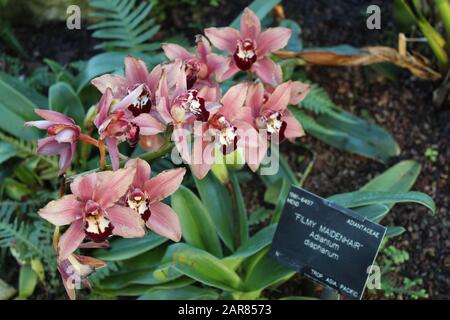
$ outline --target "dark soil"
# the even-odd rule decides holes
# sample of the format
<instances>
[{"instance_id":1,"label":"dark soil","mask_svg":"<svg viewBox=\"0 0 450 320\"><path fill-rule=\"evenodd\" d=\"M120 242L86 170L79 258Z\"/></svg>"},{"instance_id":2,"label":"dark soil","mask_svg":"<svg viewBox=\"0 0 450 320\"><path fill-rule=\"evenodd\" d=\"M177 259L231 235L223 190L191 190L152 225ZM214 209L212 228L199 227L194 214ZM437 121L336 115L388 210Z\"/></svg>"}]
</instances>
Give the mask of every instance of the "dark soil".
<instances>
[{"instance_id":1,"label":"dark soil","mask_svg":"<svg viewBox=\"0 0 450 320\"><path fill-rule=\"evenodd\" d=\"M411 257L410 261L401 267L397 274L411 278L421 277L424 281L424 286L431 298L450 299L450 241L449 233L450 217L450 194L449 171L450 147L450 109L434 109L431 101L433 84L418 80L405 72L400 74L398 81L390 82L380 77L374 76L373 72L365 68L309 67L307 71L308 78L325 88L334 101L348 111L370 119L389 130L398 142L402 150L399 159L414 159L422 163L422 171L413 189L427 193L435 199L438 209L435 217L430 216L426 209L417 205L397 205L382 224L403 226L409 231L392 241L394 245L408 251ZM316 0L306 1L285 0L284 6L287 17L296 21L302 26L304 46L330 46L345 43L356 46L377 45L396 45L396 33L392 21L392 1L359 0L333 1ZM337 150L311 137L306 137L304 141L315 153L316 159L313 170L305 183L306 188L322 196L355 190L388 167L374 161ZM66 30L64 22L33 28L16 26L17 34L31 56L31 63L41 63L43 58L51 58L62 64L75 60L86 59L93 55L95 42L84 27L81 31ZM178 8L167 13L169 20L181 20L173 29L181 29L186 36L197 34L196 25L190 23L188 18L196 20L201 26L227 25L249 1L240 0L235 3L225 3L214 9L207 9L200 15L185 15L178 19L182 11ZM364 14L368 4L378 4L382 10L382 30L367 30ZM298 277L280 287L276 295L285 296L301 294L309 283L301 282ZM303 171L297 160L301 147L285 144L281 147L300 175ZM262 194L259 189L243 188L250 207L254 203L261 203ZM439 150L438 160L434 163L423 155L429 146ZM189 27L186 32L183 28L183 24Z\"/></svg>"},{"instance_id":2,"label":"dark soil","mask_svg":"<svg viewBox=\"0 0 450 320\"><path fill-rule=\"evenodd\" d=\"M353 113L364 117L368 116L380 125L388 129L400 145L402 151L399 159L415 159L421 163L422 171L413 189L427 193L435 200L437 207L436 217L431 216L425 208L415 205L397 205L382 223L386 225L396 225L405 227L408 231L392 241L394 245L410 252L410 260L401 267L398 274L410 278L423 277L424 286L431 298L444 299L450 298L450 241L449 233L450 217L450 184L449 175L450 145L449 141L450 127L450 109L437 110L432 104L432 96L433 84L416 79L405 72L394 82L368 77L368 71L362 68L311 67L307 69L308 78L324 87L336 104ZM304 40L307 46L326 46L347 43L357 46L377 45L389 45L396 42L394 28L388 21L392 21L391 12L391 1L355 1L343 1L336 5L330 5L331 1L319 1L287 2L285 6L287 16L299 22L302 27ZM314 168L305 185L306 188L323 196L356 190L376 175L388 168L371 160L339 151L308 136L307 140L317 157ZM368 5L378 3L382 9L382 31L370 31L365 28L365 18L360 14ZM433 147L439 151L438 159L435 163L423 155L428 147ZM296 159L297 147L288 147L291 159Z\"/></svg>"}]
</instances>

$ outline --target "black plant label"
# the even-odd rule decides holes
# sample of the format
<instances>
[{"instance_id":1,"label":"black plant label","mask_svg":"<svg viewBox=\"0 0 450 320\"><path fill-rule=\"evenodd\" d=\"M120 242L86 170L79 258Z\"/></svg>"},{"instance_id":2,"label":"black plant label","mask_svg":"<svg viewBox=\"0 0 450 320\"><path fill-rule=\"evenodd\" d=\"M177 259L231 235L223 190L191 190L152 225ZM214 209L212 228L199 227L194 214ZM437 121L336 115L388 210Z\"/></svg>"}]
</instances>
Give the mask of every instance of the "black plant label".
<instances>
[{"instance_id":1,"label":"black plant label","mask_svg":"<svg viewBox=\"0 0 450 320\"><path fill-rule=\"evenodd\" d=\"M291 187L276 231L270 252L271 257L280 263L296 270L302 274L326 286L333 288L343 295L351 299L361 299L369 276L377 254L386 232L386 228L369 220L356 212L340 206L333 202L297 187Z\"/></svg>"}]
</instances>

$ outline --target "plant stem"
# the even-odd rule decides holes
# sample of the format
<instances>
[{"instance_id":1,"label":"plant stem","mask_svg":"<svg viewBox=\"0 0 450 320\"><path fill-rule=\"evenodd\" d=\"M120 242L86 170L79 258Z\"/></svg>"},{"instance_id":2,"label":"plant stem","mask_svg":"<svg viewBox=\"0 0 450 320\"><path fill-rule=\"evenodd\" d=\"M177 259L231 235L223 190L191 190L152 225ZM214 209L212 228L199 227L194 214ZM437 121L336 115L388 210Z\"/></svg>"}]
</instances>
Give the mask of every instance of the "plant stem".
<instances>
[{"instance_id":1,"label":"plant stem","mask_svg":"<svg viewBox=\"0 0 450 320\"><path fill-rule=\"evenodd\" d=\"M100 154L100 161L99 170L101 171L105 170L106 166L106 149L103 140L99 140L98 146Z\"/></svg>"}]
</instances>

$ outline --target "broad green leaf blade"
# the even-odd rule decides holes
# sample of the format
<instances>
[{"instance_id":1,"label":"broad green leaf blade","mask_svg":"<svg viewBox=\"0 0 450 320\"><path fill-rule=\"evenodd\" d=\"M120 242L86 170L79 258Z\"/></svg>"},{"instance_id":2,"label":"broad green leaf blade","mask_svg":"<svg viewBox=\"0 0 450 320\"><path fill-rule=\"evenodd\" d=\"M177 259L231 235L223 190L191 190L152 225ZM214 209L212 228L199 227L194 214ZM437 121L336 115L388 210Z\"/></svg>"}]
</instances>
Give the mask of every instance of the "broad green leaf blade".
<instances>
[{"instance_id":1,"label":"broad green leaf blade","mask_svg":"<svg viewBox=\"0 0 450 320\"><path fill-rule=\"evenodd\" d=\"M5 142L0 142L0 164L1 164L6 161L12 157L14 157L16 154L16 148L12 145Z\"/></svg>"},{"instance_id":2,"label":"broad green leaf blade","mask_svg":"<svg viewBox=\"0 0 450 320\"><path fill-rule=\"evenodd\" d=\"M129 259L139 255L158 246L167 241L167 239L162 237L158 235L153 232L149 232L146 236L142 238L128 239L119 239L112 242L110 248L106 249L96 250L95 253L95 257L107 261L117 261Z\"/></svg>"},{"instance_id":3,"label":"broad green leaf blade","mask_svg":"<svg viewBox=\"0 0 450 320\"><path fill-rule=\"evenodd\" d=\"M18 79L10 75L0 71L0 79L2 80L28 99L36 108L40 108L47 109L48 107L48 99L44 96Z\"/></svg>"},{"instance_id":4,"label":"broad green leaf blade","mask_svg":"<svg viewBox=\"0 0 450 320\"><path fill-rule=\"evenodd\" d=\"M226 266L226 264L206 251L192 247L185 244L181 243L176 245L176 249L173 255L173 262L176 269L182 273L190 277L207 285L229 291L238 290L242 287L242 281L236 272Z\"/></svg>"},{"instance_id":5,"label":"broad green leaf blade","mask_svg":"<svg viewBox=\"0 0 450 320\"><path fill-rule=\"evenodd\" d=\"M180 219L182 230L182 235L186 242L194 246L205 250L213 254L218 257L222 257L222 251L218 235L214 224L211 217L203 204L194 193L182 185L172 196L171 199L172 208L177 212Z\"/></svg>"},{"instance_id":6,"label":"broad green leaf blade","mask_svg":"<svg viewBox=\"0 0 450 320\"><path fill-rule=\"evenodd\" d=\"M278 224L272 224L260 230L248 240L245 244L240 247L231 255L221 260L234 269L246 258L251 256L271 244L277 225Z\"/></svg>"},{"instance_id":7,"label":"broad green leaf blade","mask_svg":"<svg viewBox=\"0 0 450 320\"><path fill-rule=\"evenodd\" d=\"M127 286L132 285L155 285L171 281L169 280L164 280L156 278L153 273L155 268L148 268L143 270L133 270L125 272L119 272L112 275L102 280L99 285L100 288L110 290L114 290L121 289Z\"/></svg>"},{"instance_id":8,"label":"broad green leaf blade","mask_svg":"<svg viewBox=\"0 0 450 320\"><path fill-rule=\"evenodd\" d=\"M38 277L37 275L31 267L30 265L25 265L21 267L19 277L19 299L25 299L31 296L33 293L38 282Z\"/></svg>"},{"instance_id":9,"label":"broad green leaf blade","mask_svg":"<svg viewBox=\"0 0 450 320\"><path fill-rule=\"evenodd\" d=\"M248 240L249 235L248 232L248 220L247 213L244 202L238 179L234 171L230 170L229 174L230 180L231 185L233 190L232 191L233 202L236 207L233 206L233 212L235 212L237 216L234 233L240 235L236 244L237 245L245 244Z\"/></svg>"},{"instance_id":10,"label":"broad green leaf blade","mask_svg":"<svg viewBox=\"0 0 450 320\"><path fill-rule=\"evenodd\" d=\"M0 280L0 300L7 300L13 297L16 293L16 289L5 282L1 279Z\"/></svg>"},{"instance_id":11,"label":"broad green leaf blade","mask_svg":"<svg viewBox=\"0 0 450 320\"><path fill-rule=\"evenodd\" d=\"M411 189L415 182L421 170L421 165L417 161L411 160L406 160L398 163L370 181L359 190L362 191L382 191L405 192Z\"/></svg>"},{"instance_id":12,"label":"broad green leaf blade","mask_svg":"<svg viewBox=\"0 0 450 320\"><path fill-rule=\"evenodd\" d=\"M182 288L170 289L165 289L151 290L147 293L139 297L138 300L218 300L219 295L216 291L211 289L203 288L192 286L187 286Z\"/></svg>"},{"instance_id":13,"label":"broad green leaf blade","mask_svg":"<svg viewBox=\"0 0 450 320\"><path fill-rule=\"evenodd\" d=\"M398 156L400 149L398 145L391 135L381 127L377 126L355 116L345 112L335 113L325 113L314 119L308 116L300 109L293 107L290 110L306 131L313 136L336 148L371 158L381 162L386 163L393 157Z\"/></svg>"},{"instance_id":14,"label":"broad green leaf blade","mask_svg":"<svg viewBox=\"0 0 450 320\"><path fill-rule=\"evenodd\" d=\"M261 20L279 3L282 1L280 0L255 0L248 6L254 13L255 11L256 16ZM234 19L230 26L236 29L240 29L240 23L241 13L239 16Z\"/></svg>"},{"instance_id":15,"label":"broad green leaf blade","mask_svg":"<svg viewBox=\"0 0 450 320\"><path fill-rule=\"evenodd\" d=\"M286 179L290 183L298 186L299 182L295 174L290 167L287 161L279 152L276 148L271 148L271 154L265 157L267 158L263 162L267 162L269 156L269 166L262 165L258 171L258 174L263 182L267 187L281 179ZM271 168L270 171L266 169Z\"/></svg>"},{"instance_id":16,"label":"broad green leaf blade","mask_svg":"<svg viewBox=\"0 0 450 320\"><path fill-rule=\"evenodd\" d=\"M389 212L390 208L388 205L382 204L372 204L374 205L369 205L361 207L356 208L352 209L357 212L361 215L372 221L377 222L381 221L386 215Z\"/></svg>"},{"instance_id":17,"label":"broad green leaf blade","mask_svg":"<svg viewBox=\"0 0 450 320\"><path fill-rule=\"evenodd\" d=\"M202 179L198 179L193 176L196 186L202 201L209 213L219 235L224 244L232 251L234 251L233 230L233 223L232 216L233 218L231 199L226 187L210 172L207 176Z\"/></svg>"},{"instance_id":18,"label":"broad green leaf blade","mask_svg":"<svg viewBox=\"0 0 450 320\"><path fill-rule=\"evenodd\" d=\"M49 87L49 106L51 110L57 111L66 115L74 119L76 123L80 124L83 123L85 115L85 111L81 102L78 96L72 88L65 82L58 82Z\"/></svg>"},{"instance_id":19,"label":"broad green leaf blade","mask_svg":"<svg viewBox=\"0 0 450 320\"><path fill-rule=\"evenodd\" d=\"M287 19L285 19L280 22L280 26L286 28L291 29L292 33L287 45L283 50L295 52L299 52L303 50L303 45L302 40L300 36L301 32L301 29L297 22L293 20Z\"/></svg>"},{"instance_id":20,"label":"broad green leaf blade","mask_svg":"<svg viewBox=\"0 0 450 320\"><path fill-rule=\"evenodd\" d=\"M1 113L0 129L16 137L29 141L35 140L39 138L38 130L34 128L25 128L24 124L27 120L18 115L13 112L0 101L0 115Z\"/></svg>"},{"instance_id":21,"label":"broad green leaf blade","mask_svg":"<svg viewBox=\"0 0 450 320\"><path fill-rule=\"evenodd\" d=\"M413 202L421 204L430 209L434 215L436 209L435 204L431 197L421 192L400 192L396 193L392 192L379 192L359 191L340 194L329 197L328 199L348 208L360 207L361 206L379 204L391 204L409 202Z\"/></svg>"},{"instance_id":22,"label":"broad green leaf blade","mask_svg":"<svg viewBox=\"0 0 450 320\"><path fill-rule=\"evenodd\" d=\"M402 227L389 227L388 226L385 237L390 238L398 236L402 234L406 231L406 229Z\"/></svg>"},{"instance_id":23,"label":"broad green leaf blade","mask_svg":"<svg viewBox=\"0 0 450 320\"><path fill-rule=\"evenodd\" d=\"M246 275L244 283L244 291L255 291L264 289L268 287L282 282L288 279L294 275L296 272L276 262L270 257L268 255L268 248L265 251L252 267L248 269Z\"/></svg>"},{"instance_id":24,"label":"broad green leaf blade","mask_svg":"<svg viewBox=\"0 0 450 320\"><path fill-rule=\"evenodd\" d=\"M0 98L1 96L0 104L2 105L11 112L26 120L30 120L36 118L34 111L36 107L33 102L29 100L26 96L22 94L12 86L0 78ZM2 122L7 119L4 119L2 113Z\"/></svg>"}]
</instances>

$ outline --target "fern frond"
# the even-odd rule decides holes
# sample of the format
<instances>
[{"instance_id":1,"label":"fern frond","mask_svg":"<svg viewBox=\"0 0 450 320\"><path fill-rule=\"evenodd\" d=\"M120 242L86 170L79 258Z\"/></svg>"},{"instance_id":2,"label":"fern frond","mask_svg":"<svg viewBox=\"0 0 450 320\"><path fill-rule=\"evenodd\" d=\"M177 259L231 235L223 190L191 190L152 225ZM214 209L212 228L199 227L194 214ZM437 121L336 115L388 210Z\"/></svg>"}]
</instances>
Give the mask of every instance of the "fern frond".
<instances>
[{"instance_id":1,"label":"fern frond","mask_svg":"<svg viewBox=\"0 0 450 320\"><path fill-rule=\"evenodd\" d=\"M306 109L312 111L317 114L322 114L330 112L336 107L334 103L330 98L324 89L317 85L313 85L311 90L306 97L301 103L301 107Z\"/></svg>"},{"instance_id":2,"label":"fern frond","mask_svg":"<svg viewBox=\"0 0 450 320\"><path fill-rule=\"evenodd\" d=\"M109 262L106 266L99 269L91 275L89 277L89 282L94 286L101 286L101 281L113 273L118 271L122 265L124 263L120 262Z\"/></svg>"},{"instance_id":3,"label":"fern frond","mask_svg":"<svg viewBox=\"0 0 450 320\"><path fill-rule=\"evenodd\" d=\"M94 48L109 51L124 51L128 52L135 51L146 53L160 49L160 43L148 43L156 34L160 28L154 19L148 18L152 8L152 2L146 1L141 1L138 5L135 0L90 0L89 4L93 11L89 17L101 20L88 28L95 31L92 36L96 38L104 41Z\"/></svg>"},{"instance_id":4,"label":"fern frond","mask_svg":"<svg viewBox=\"0 0 450 320\"><path fill-rule=\"evenodd\" d=\"M3 141L12 145L15 147L18 157L23 158L27 158L31 156L37 157L54 169L58 168L58 163L55 157L50 157L41 155L36 152L36 142L29 142L24 140L11 137L7 135L0 131L0 141Z\"/></svg>"}]
</instances>

